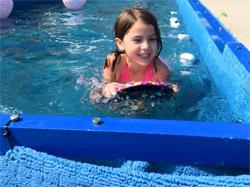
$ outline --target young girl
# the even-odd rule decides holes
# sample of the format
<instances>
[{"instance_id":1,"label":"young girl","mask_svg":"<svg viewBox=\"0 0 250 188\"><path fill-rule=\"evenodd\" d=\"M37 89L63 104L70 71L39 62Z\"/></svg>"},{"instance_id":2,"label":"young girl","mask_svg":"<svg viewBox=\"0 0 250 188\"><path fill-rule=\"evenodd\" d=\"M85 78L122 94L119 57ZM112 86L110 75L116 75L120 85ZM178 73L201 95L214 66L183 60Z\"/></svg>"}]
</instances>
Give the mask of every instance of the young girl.
<instances>
[{"instance_id":1,"label":"young girl","mask_svg":"<svg viewBox=\"0 0 250 188\"><path fill-rule=\"evenodd\" d=\"M111 98L115 96L120 88L124 88L125 83L130 83L142 81L143 82L148 82L167 83L167 79L170 75L170 71L167 66L163 63L159 57L162 47L162 42L158 25L155 16L145 9L139 8L132 8L126 10L119 15L114 25L115 37L115 41L118 49L107 55L105 62L103 73L104 81L104 85L102 89L102 95L107 98Z\"/></svg>"}]
</instances>

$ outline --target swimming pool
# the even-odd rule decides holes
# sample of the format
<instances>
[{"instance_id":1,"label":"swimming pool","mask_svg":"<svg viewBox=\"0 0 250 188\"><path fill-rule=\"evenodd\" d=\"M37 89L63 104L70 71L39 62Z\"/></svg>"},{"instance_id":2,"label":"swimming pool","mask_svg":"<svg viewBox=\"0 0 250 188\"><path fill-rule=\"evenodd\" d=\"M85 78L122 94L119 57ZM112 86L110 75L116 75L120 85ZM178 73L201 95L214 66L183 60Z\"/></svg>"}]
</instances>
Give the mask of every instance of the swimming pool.
<instances>
[{"instance_id":1,"label":"swimming pool","mask_svg":"<svg viewBox=\"0 0 250 188\"><path fill-rule=\"evenodd\" d=\"M1 70L1 82L4 87L1 93L1 113L7 113L20 112L24 114L85 116L118 117L148 118L180 120L238 122L244 121L230 110L227 99L218 92L207 69L198 47L194 40L180 41L175 38L178 33L187 33L180 13L171 16L170 11L178 12L176 1L136 1L126 1L122 4L116 1L112 1L108 4L97 1L90 1L80 11L69 11L60 3L51 5L45 4L34 5L28 9L17 7L10 19L3 22L1 30L1 49L2 53ZM124 9L134 5L142 6L152 11L158 17L163 41L163 49L161 56L169 60L169 65L173 72L171 81L179 85L180 91L174 99L168 100L147 100L145 106L140 110L133 110L130 106L136 105L140 100L127 100L118 103L112 102L105 104L92 104L88 97L93 82L102 80L101 74L105 55L114 49L112 28L116 16ZM197 62L192 66L186 66L179 62L179 55L185 52L193 53L197 58ZM169 19L176 15L181 21L181 27L177 29L169 28ZM115 7L110 11L110 4Z\"/></svg>"},{"instance_id":2,"label":"swimming pool","mask_svg":"<svg viewBox=\"0 0 250 188\"><path fill-rule=\"evenodd\" d=\"M10 114L16 112L35 115L22 115L23 119L20 123L11 125L10 130L19 145L24 145L54 154L65 155L75 154L81 148L79 155L94 155L100 157L126 157L130 159L159 160L195 162L209 164L221 164L223 160L225 165L238 166L243 166L247 164L249 153L249 121L246 102L243 101L241 109L241 100L237 102L236 108L232 108L232 100L229 95L225 94L228 88L218 87L219 81L209 72L213 72L208 65L213 60L223 61L216 48L213 49L216 54L207 53L204 55L203 51L209 34L199 35L199 31L188 41L177 41L174 36L179 33L193 34L191 27L199 29L201 25L184 25L187 21L185 15L194 16L192 7L184 1L157 1L136 1L136 5L148 8L158 17L162 35L164 49L160 55L169 60L169 65L173 71L173 75L170 80L179 84L181 89L177 96L171 100L149 101L147 110L137 111L130 111L131 103L111 103L94 105L90 102L88 97L91 87L91 80L95 77L94 81L101 79L101 72L104 58L108 52L114 49L112 38L112 25L117 14L123 9L134 5L135 1L126 1L122 4L116 1L110 1L113 7L110 11L110 4L97 3L100 1L90 1L79 11L69 11L60 4L34 4L28 9L21 7L15 10L9 20L4 21L1 30L2 43L1 80L4 86L1 93L1 114ZM183 66L179 61L179 54L187 51L193 53L199 59L193 66ZM181 22L181 26L178 30L169 28L170 11L176 11ZM92 119L86 116L101 116L104 122L101 126L93 126ZM1 125L7 120L9 116L1 115ZM247 95L248 89L244 87L244 92L240 94L241 98ZM5 150L9 147L6 141L1 140ZM106 148L110 145L114 147L104 153L102 148ZM162 151L158 144L172 152L171 156L166 150ZM243 70L244 82L250 78ZM58 146L62 144L72 150L66 150ZM224 43L218 43L219 53ZM118 150L121 145L128 150L124 151ZM46 136L47 142L40 143ZM173 150L173 147L187 149ZM229 93L233 92L237 88L232 88ZM60 117L65 116L82 116L80 117ZM88 144L79 146L79 142ZM114 143L115 140L119 140L120 144ZM195 17L193 24L199 19ZM136 153L138 146L142 148ZM235 162L235 154L239 157ZM204 120L208 123L198 123ZM214 151L219 156L213 156ZM40 115L54 115L52 116L38 116ZM190 120L188 121L174 121L176 120ZM214 121L223 123L209 123ZM82 132L86 137L82 139ZM149 144L144 144L145 139ZM152 154L146 152L152 150ZM202 30L201 34L207 32ZM225 159L226 153L229 157ZM202 158L200 153L202 149Z\"/></svg>"}]
</instances>

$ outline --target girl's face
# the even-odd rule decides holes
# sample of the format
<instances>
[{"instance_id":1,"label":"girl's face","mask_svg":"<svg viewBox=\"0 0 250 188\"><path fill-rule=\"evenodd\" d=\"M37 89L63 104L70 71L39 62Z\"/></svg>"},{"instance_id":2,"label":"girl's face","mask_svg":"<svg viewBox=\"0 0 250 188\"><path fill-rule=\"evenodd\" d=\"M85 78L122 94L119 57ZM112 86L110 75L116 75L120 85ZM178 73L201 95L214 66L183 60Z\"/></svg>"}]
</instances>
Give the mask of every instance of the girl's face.
<instances>
[{"instance_id":1,"label":"girl's face","mask_svg":"<svg viewBox=\"0 0 250 188\"><path fill-rule=\"evenodd\" d=\"M157 39L153 25L150 25L146 24L140 20L138 20L130 29L128 33L126 34L125 35L123 40L116 38L116 42L120 50L124 50L128 58L128 61L132 63L137 63L141 65L145 66L150 63L152 63L156 55L157 51Z\"/></svg>"}]
</instances>

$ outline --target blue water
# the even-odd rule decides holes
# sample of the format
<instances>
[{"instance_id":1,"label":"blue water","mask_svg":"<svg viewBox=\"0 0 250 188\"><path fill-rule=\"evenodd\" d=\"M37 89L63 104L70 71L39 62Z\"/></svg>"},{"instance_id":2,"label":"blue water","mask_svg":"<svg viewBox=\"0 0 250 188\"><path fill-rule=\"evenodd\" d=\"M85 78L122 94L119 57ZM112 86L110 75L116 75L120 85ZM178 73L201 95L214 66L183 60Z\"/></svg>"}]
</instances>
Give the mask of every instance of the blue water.
<instances>
[{"instance_id":1,"label":"blue water","mask_svg":"<svg viewBox=\"0 0 250 188\"><path fill-rule=\"evenodd\" d=\"M175 15L180 19L181 27L175 30L169 27L170 11L178 11L175 1L165 1L161 0L149 1L135 1L129 0L120 2L113 0L103 1L90 0L81 10L75 11L67 10L62 3L30 5L26 8L16 6L10 18L1 22L1 64L0 68L1 74L1 90L0 113L12 113L17 112L27 114L60 115L85 116L132 117L141 118L176 119L202 121L242 122L239 118L230 112L227 101L217 93L216 89L205 66L204 61L200 55L198 46L191 40L185 41L179 41L173 37L178 34L186 32L179 13ZM114 101L106 103L94 104L89 100L89 93L97 81L101 81L103 62L107 54L115 48L113 40L113 24L117 15L123 10L136 5L146 8L155 14L158 19L162 35L163 45L162 57L168 59L169 65L173 72L170 81L179 85L180 91L170 99L156 99L152 98L127 100L118 102ZM192 53L198 58L193 66L185 66L179 62L179 55L184 52Z\"/></svg>"}]
</instances>

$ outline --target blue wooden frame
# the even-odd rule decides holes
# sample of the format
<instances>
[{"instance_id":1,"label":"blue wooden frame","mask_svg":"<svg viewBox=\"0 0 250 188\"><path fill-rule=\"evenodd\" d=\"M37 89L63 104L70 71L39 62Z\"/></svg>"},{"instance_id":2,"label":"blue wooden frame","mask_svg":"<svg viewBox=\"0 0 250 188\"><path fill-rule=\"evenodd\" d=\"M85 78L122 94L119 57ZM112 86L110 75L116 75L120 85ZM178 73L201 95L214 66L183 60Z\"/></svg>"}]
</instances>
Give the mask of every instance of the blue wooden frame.
<instances>
[{"instance_id":1,"label":"blue wooden frame","mask_svg":"<svg viewBox=\"0 0 250 188\"><path fill-rule=\"evenodd\" d=\"M21 121L17 122L12 122L9 128L13 145L19 145L28 147L51 154L58 156L73 158L86 158L109 159L122 159L152 161L161 161L175 163L200 164L250 168L250 124L212 123L185 121L176 121L148 119L108 118L103 118L103 124L99 125L92 124L92 117L47 116L39 116L23 115ZM0 154L4 155L9 148L8 141L3 135L3 126L7 121L10 115L0 115L0 129L1 133L0 142L1 147Z\"/></svg>"}]
</instances>

